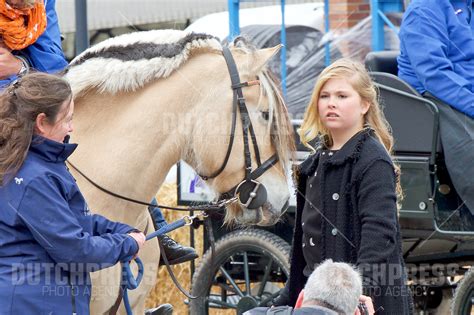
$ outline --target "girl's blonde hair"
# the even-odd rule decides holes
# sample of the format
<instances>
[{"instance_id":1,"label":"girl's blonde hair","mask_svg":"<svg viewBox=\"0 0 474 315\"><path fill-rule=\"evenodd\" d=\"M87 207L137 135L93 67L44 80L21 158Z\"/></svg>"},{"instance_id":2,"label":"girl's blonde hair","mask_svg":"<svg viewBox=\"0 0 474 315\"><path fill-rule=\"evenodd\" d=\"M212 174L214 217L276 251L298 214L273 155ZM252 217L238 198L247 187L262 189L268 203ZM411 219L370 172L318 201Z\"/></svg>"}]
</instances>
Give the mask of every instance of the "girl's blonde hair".
<instances>
[{"instance_id":1,"label":"girl's blonde hair","mask_svg":"<svg viewBox=\"0 0 474 315\"><path fill-rule=\"evenodd\" d=\"M323 142L323 144L329 147L333 144L333 140L329 131L326 129L321 120L318 108L318 102L321 90L329 80L334 78L347 80L364 101L370 104L367 112L364 116L364 127L373 129L376 137L383 145L391 157L394 143L390 127L379 105L377 90L364 66L358 62L347 58L343 58L336 61L322 71L319 76L312 94L310 102L304 115L304 120L302 126L297 130L302 144L309 148L314 152L316 150L309 142L319 137ZM400 168L394 163L395 170L397 174L397 194L400 201L402 197L402 192L400 182Z\"/></svg>"}]
</instances>

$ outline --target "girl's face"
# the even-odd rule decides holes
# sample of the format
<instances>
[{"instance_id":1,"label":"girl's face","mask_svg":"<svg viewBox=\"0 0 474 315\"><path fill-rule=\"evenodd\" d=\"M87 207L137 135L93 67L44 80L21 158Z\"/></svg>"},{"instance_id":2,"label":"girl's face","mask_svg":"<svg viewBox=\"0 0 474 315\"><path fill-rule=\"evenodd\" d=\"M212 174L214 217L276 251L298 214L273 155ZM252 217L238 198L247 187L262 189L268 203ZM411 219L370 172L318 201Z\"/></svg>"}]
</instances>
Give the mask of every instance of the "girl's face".
<instances>
[{"instance_id":1,"label":"girl's face","mask_svg":"<svg viewBox=\"0 0 474 315\"><path fill-rule=\"evenodd\" d=\"M70 134L73 130L73 125L72 121L74 108L74 100L66 100L63 105L61 109L57 116L57 120L52 124L45 121L42 125L42 131L40 135L48 139L58 142L63 142L65 137Z\"/></svg>"},{"instance_id":2,"label":"girl's face","mask_svg":"<svg viewBox=\"0 0 474 315\"><path fill-rule=\"evenodd\" d=\"M364 116L367 112L370 106L368 102L362 100L359 94L346 79L340 78L332 78L327 81L321 89L317 105L321 121L331 134L342 133L349 133L354 134L363 129L364 120Z\"/></svg>"}]
</instances>

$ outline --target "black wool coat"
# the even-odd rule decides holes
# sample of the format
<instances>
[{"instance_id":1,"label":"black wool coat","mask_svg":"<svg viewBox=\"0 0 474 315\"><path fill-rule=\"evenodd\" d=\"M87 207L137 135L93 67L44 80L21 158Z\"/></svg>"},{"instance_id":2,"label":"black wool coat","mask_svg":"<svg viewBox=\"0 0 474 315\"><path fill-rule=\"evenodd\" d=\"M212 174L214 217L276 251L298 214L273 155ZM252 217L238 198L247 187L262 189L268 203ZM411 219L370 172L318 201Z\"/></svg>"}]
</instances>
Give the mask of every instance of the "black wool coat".
<instances>
[{"instance_id":1,"label":"black wool coat","mask_svg":"<svg viewBox=\"0 0 474 315\"><path fill-rule=\"evenodd\" d=\"M311 189L320 189L322 221L321 226L322 234L320 244L316 244L316 250L320 250L322 260L331 258L333 261L350 263L358 267L363 277L364 294L371 296L378 314L390 314L397 315L412 314L412 298L406 283L406 274L402 257L401 240L396 204L396 176L392 161L382 144L375 137L372 130L364 130L354 136L330 159L325 161L318 173L321 178L321 185ZM286 303L293 306L299 293L303 288L306 281L303 270L306 265L302 250L302 224L301 219L305 201L305 196L314 193L306 190L307 179L317 170L320 152L318 151L300 164L295 174L297 182L297 209L292 248L290 278L286 288L289 299Z\"/></svg>"}]
</instances>

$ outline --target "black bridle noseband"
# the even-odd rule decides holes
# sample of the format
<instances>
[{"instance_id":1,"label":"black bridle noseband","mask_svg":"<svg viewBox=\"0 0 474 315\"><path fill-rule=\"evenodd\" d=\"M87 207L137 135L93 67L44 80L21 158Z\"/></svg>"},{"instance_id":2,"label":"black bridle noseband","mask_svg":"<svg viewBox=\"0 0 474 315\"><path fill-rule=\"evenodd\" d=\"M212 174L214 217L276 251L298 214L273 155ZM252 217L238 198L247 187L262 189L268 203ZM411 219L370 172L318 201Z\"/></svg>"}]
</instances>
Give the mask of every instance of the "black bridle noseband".
<instances>
[{"instance_id":1,"label":"black bridle noseband","mask_svg":"<svg viewBox=\"0 0 474 315\"><path fill-rule=\"evenodd\" d=\"M224 160L220 168L210 175L198 175L205 181L216 177L223 172L228 162L233 146L236 126L237 108L239 111L242 124L244 150L245 172L245 176L244 180L227 192L221 194L219 200L228 200L234 197L245 207L249 209L257 209L263 205L267 200L267 193L264 185L256 180L259 177L279 161L278 155L276 153L263 163L261 162L259 150L256 137L243 94L242 88L257 84L259 84L259 80L251 81L241 82L236 64L229 48L223 46L223 55L226 61L231 81L231 87L233 91L232 119L232 123L229 143ZM257 163L257 168L252 172L251 156L249 144L249 133L252 142Z\"/></svg>"},{"instance_id":2,"label":"black bridle noseband","mask_svg":"<svg viewBox=\"0 0 474 315\"><path fill-rule=\"evenodd\" d=\"M243 134L245 169L245 179L228 191L220 195L219 202L212 204L184 207L173 207L157 204L153 204L124 196L113 192L99 185L85 174L69 161L67 161L70 166L96 188L114 197L134 203L148 206L181 211L205 211L220 210L227 205L237 200L248 209L257 209L263 205L267 200L267 194L265 186L256 180L256 179L277 163L279 159L277 154L272 155L269 159L262 163L260 158L260 154L254 130L241 88L259 84L259 80L241 82L236 64L229 48L223 46L223 55L226 61L231 80L231 87L233 90L232 121L230 137L228 148L223 162L220 168L215 172L210 175L198 175L205 181L216 177L222 173L228 163L233 146L235 136L237 113L238 108L242 122ZM248 137L249 132L253 146L257 163L257 168L252 171L251 156Z\"/></svg>"}]
</instances>

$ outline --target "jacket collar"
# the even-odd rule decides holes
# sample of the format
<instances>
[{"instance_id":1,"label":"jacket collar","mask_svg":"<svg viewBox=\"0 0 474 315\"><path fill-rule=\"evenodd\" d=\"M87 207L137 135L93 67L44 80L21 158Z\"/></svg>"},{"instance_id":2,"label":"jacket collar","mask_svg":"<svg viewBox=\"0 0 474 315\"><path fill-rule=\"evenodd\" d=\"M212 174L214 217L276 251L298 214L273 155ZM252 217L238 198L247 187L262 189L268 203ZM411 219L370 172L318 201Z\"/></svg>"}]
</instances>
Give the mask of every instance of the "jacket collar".
<instances>
[{"instance_id":1,"label":"jacket collar","mask_svg":"<svg viewBox=\"0 0 474 315\"><path fill-rule=\"evenodd\" d=\"M333 165L337 165L344 164L347 160L355 158L359 156L361 147L367 138L373 134L373 129L369 128L365 128L357 133L348 140L339 151L337 151L331 159L329 159L327 163Z\"/></svg>"},{"instance_id":2,"label":"jacket collar","mask_svg":"<svg viewBox=\"0 0 474 315\"><path fill-rule=\"evenodd\" d=\"M359 132L349 139L339 151L335 153L333 157L325 162L330 165L339 165L344 164L347 160L355 158L359 156L361 147L367 138L373 134L373 129L367 128ZM319 161L320 151L321 150L317 150L314 154L310 155L305 161L300 164L299 170L302 175L308 175L313 174L316 170Z\"/></svg>"},{"instance_id":3,"label":"jacket collar","mask_svg":"<svg viewBox=\"0 0 474 315\"><path fill-rule=\"evenodd\" d=\"M30 146L29 151L37 155L44 160L51 162L63 162L73 153L77 146L77 144L69 144L69 136L65 137L64 143L57 142L37 135L34 135Z\"/></svg>"},{"instance_id":4,"label":"jacket collar","mask_svg":"<svg viewBox=\"0 0 474 315\"><path fill-rule=\"evenodd\" d=\"M298 169L300 174L308 176L316 171L316 168L318 164L320 155L320 151L318 150L313 154L312 154L305 160L300 164Z\"/></svg>"}]
</instances>

